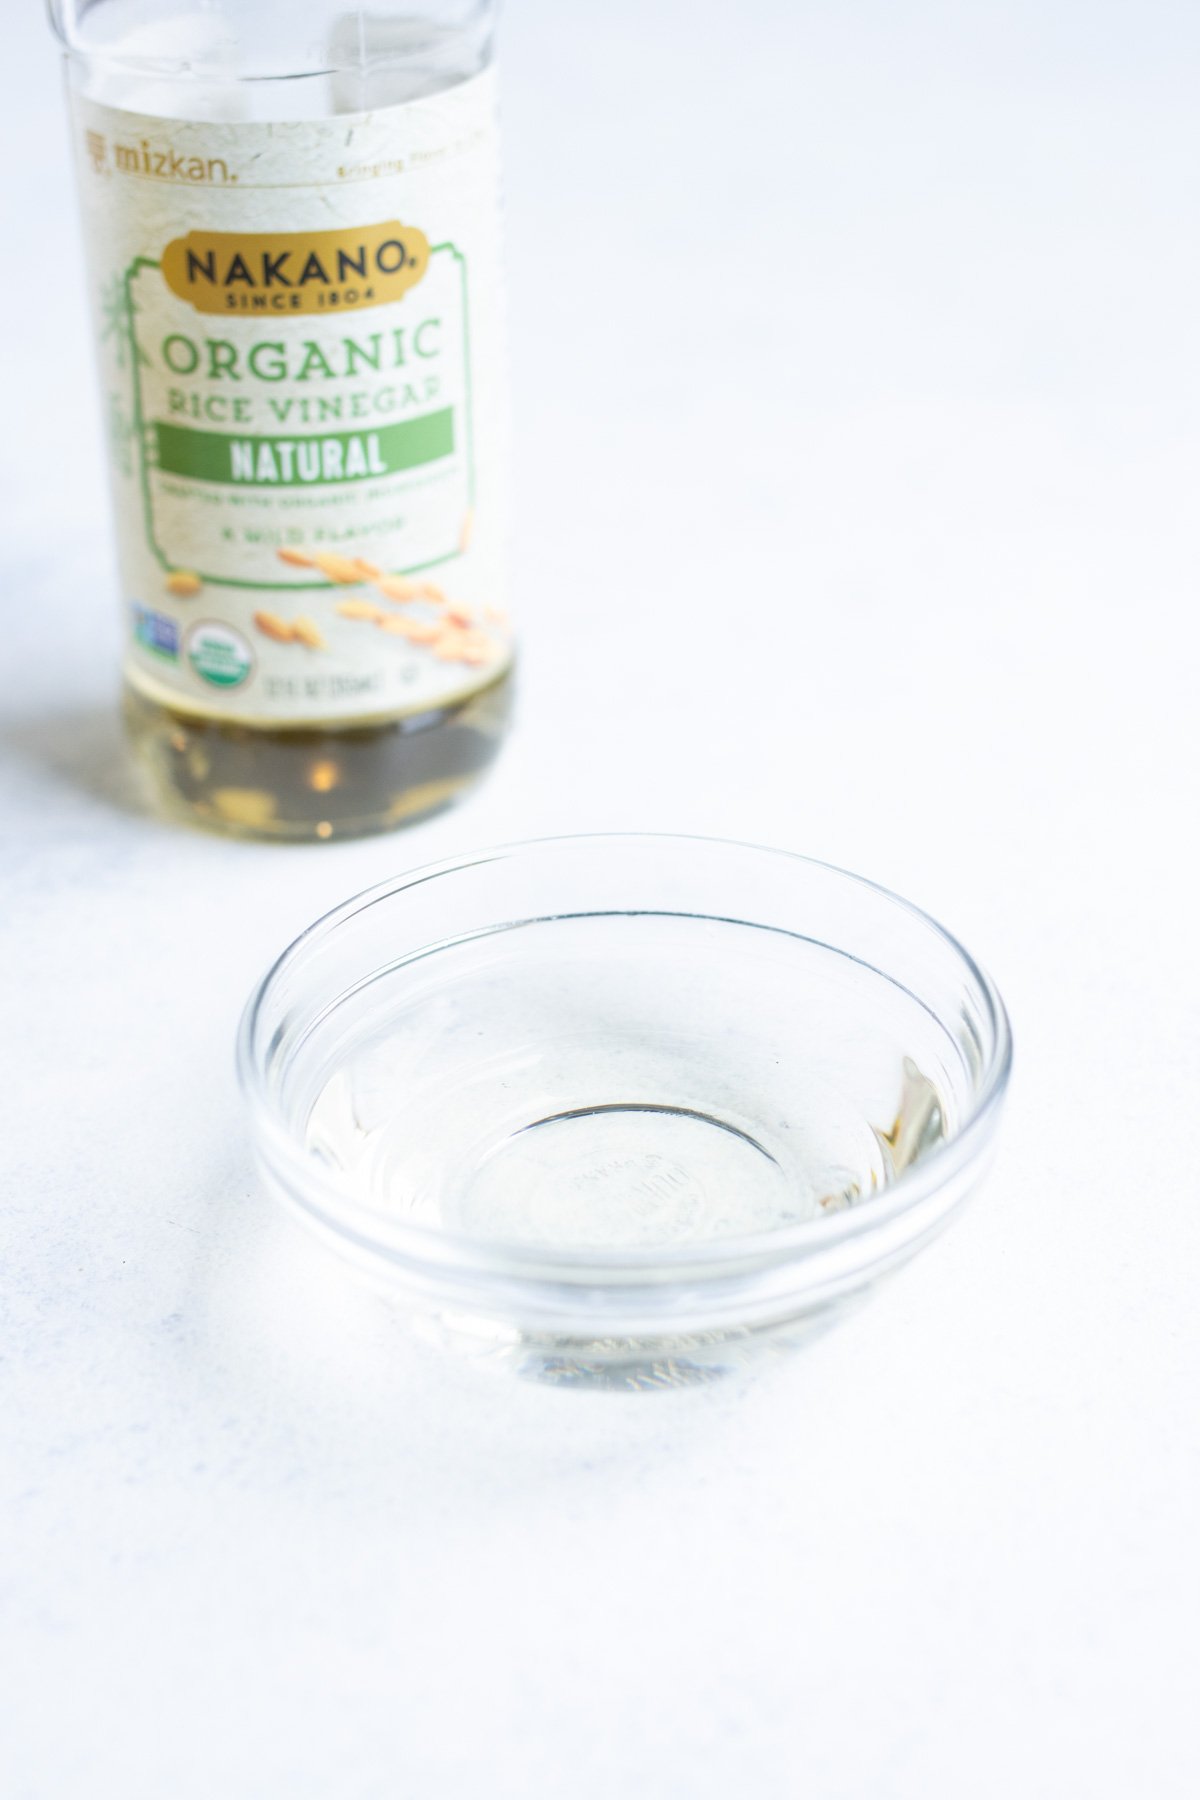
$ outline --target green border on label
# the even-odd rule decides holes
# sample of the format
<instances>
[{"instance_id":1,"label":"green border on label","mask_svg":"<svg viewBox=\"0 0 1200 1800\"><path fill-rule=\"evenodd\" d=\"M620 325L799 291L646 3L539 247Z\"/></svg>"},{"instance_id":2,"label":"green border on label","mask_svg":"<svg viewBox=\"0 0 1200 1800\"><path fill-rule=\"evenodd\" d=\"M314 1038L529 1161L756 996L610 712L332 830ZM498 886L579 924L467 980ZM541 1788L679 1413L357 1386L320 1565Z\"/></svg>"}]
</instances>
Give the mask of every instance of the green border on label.
<instances>
[{"instance_id":1,"label":"green border on label","mask_svg":"<svg viewBox=\"0 0 1200 1800\"><path fill-rule=\"evenodd\" d=\"M180 565L167 558L157 539L150 479L152 467L148 453L157 422L145 418L139 368L144 355L138 344L134 322L138 311L134 303L133 282L143 270L161 270L160 262L140 255L128 265L123 279L126 301L130 348L132 412L136 436L147 544L165 573ZM432 246L430 255L447 254L458 264L462 300L464 413L467 466L467 505L473 510L476 498L474 423L467 258L452 242ZM292 592L329 589L329 581L253 581L195 571L204 583L250 590ZM463 553L457 547L443 555L394 572L409 576L456 560Z\"/></svg>"}]
</instances>

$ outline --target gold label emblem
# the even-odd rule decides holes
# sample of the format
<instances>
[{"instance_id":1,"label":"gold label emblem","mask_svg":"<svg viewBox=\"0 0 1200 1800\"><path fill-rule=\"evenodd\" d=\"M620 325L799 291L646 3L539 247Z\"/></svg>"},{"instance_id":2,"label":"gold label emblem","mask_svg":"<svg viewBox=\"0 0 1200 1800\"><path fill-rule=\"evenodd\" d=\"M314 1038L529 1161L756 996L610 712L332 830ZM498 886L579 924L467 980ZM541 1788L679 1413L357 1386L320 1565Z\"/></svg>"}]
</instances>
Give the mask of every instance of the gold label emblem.
<instances>
[{"instance_id":1,"label":"gold label emblem","mask_svg":"<svg viewBox=\"0 0 1200 1800\"><path fill-rule=\"evenodd\" d=\"M430 246L423 232L392 221L370 226L323 231L258 234L196 230L171 241L162 253L161 269L169 289L204 314L336 313L398 300L421 280L429 265Z\"/></svg>"}]
</instances>

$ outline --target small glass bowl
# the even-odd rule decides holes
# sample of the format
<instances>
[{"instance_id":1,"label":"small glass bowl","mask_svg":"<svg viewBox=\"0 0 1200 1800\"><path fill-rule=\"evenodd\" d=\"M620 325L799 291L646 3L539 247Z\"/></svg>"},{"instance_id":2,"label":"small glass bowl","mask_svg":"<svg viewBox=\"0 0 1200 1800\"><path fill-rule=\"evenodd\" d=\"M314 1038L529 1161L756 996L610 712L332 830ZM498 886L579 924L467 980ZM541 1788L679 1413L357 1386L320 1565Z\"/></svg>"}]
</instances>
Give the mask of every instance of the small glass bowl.
<instances>
[{"instance_id":1,"label":"small glass bowl","mask_svg":"<svg viewBox=\"0 0 1200 1800\"><path fill-rule=\"evenodd\" d=\"M974 1186L987 1160L1011 1067L1010 1025L996 989L956 941L920 911L867 881L790 854L703 839L597 835L519 844L419 870L354 898L313 926L284 953L249 1000L239 1036L239 1066L259 1161L270 1187L344 1254L409 1302L445 1338L560 1383L639 1386L694 1381L739 1365L761 1344L799 1339L924 1245Z\"/></svg>"}]
</instances>

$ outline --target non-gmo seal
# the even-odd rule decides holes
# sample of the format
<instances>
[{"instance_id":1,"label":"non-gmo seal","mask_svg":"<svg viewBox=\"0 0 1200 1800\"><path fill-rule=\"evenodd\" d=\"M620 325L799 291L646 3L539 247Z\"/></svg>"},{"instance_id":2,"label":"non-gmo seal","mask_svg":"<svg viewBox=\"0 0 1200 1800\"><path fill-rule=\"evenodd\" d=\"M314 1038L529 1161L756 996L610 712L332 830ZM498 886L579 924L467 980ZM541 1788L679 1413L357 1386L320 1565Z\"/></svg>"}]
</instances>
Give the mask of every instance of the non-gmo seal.
<instances>
[{"instance_id":1,"label":"non-gmo seal","mask_svg":"<svg viewBox=\"0 0 1200 1800\"><path fill-rule=\"evenodd\" d=\"M185 640L186 655L192 668L199 677L210 684L224 688L238 687L250 677L254 666L254 655L249 643L239 632L221 622L201 621L191 627Z\"/></svg>"}]
</instances>

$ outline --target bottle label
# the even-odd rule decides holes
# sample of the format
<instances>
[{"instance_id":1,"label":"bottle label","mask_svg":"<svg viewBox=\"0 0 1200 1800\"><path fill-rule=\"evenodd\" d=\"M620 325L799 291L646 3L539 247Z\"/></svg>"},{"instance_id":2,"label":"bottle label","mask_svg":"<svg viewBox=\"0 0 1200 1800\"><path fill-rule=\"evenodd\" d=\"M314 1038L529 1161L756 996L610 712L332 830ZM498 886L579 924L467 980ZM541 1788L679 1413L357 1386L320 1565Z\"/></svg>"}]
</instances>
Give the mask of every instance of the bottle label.
<instances>
[{"instance_id":1,"label":"bottle label","mask_svg":"<svg viewBox=\"0 0 1200 1800\"><path fill-rule=\"evenodd\" d=\"M387 719L449 705L497 679L512 657L501 583L499 233L493 78L488 72L429 97L372 112L280 123L176 121L76 100L75 120L128 628L126 674L144 695L188 713L266 724Z\"/></svg>"}]
</instances>

